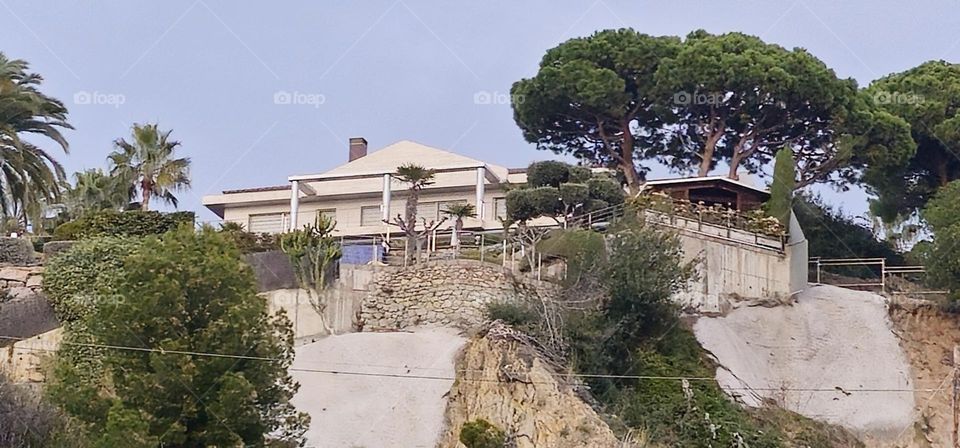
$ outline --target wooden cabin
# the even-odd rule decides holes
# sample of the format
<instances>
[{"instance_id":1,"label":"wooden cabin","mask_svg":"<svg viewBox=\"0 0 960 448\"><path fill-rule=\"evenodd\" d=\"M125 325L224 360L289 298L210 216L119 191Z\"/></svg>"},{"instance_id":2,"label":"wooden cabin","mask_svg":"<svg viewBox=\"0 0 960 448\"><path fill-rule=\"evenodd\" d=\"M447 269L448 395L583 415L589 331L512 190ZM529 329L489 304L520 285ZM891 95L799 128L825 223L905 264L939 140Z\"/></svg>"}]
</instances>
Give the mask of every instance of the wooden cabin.
<instances>
[{"instance_id":1,"label":"wooden cabin","mask_svg":"<svg viewBox=\"0 0 960 448\"><path fill-rule=\"evenodd\" d=\"M645 190L664 193L676 199L688 200L694 203L703 203L708 206L717 204L740 211L750 211L758 208L769 199L770 195L768 191L724 176L711 176L707 177L701 177L666 179L646 181Z\"/></svg>"}]
</instances>

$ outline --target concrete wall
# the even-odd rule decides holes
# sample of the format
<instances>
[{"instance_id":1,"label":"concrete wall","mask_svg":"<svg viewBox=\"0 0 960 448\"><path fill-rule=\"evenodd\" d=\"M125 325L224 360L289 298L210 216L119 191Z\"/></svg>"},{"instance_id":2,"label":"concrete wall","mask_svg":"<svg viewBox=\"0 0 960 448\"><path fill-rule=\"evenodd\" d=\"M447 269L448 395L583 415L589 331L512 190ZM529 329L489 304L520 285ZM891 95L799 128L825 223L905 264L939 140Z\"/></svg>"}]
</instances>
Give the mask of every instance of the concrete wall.
<instances>
[{"instance_id":1,"label":"concrete wall","mask_svg":"<svg viewBox=\"0 0 960 448\"><path fill-rule=\"evenodd\" d=\"M697 262L697 277L689 285L688 290L675 296L675 300L689 312L708 313L725 313L734 302L745 300L761 300L782 298L806 288L807 267L806 241L794 218L790 237L783 252L774 248L774 239L760 239L754 234L736 230L728 231L718 226L702 225L698 230L683 225L673 227L681 240L685 260Z\"/></svg>"},{"instance_id":2,"label":"concrete wall","mask_svg":"<svg viewBox=\"0 0 960 448\"><path fill-rule=\"evenodd\" d=\"M342 265L337 279L321 292L319 297L297 287L283 287L261 291L260 295L266 299L271 314L282 308L293 325L295 337L300 339L326 335L331 332L338 334L356 331L362 302L372 288L376 278L386 272L393 272L398 268L370 265ZM325 306L320 314L317 304L322 302ZM263 267L255 268L260 278Z\"/></svg>"}]
</instances>

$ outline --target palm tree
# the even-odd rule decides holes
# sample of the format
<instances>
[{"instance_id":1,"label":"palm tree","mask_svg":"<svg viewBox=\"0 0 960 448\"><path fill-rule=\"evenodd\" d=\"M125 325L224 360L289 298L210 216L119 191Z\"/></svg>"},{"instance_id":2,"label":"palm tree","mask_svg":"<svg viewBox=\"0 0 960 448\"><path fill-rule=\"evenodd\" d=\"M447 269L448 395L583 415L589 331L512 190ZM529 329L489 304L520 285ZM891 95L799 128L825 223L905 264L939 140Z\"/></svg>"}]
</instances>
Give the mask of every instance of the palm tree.
<instances>
[{"instance_id":1,"label":"palm tree","mask_svg":"<svg viewBox=\"0 0 960 448\"><path fill-rule=\"evenodd\" d=\"M40 92L38 88L43 79L39 75L27 72L29 66L25 61L8 59L0 52L0 213L7 217L15 217L26 226L28 219L28 210L36 209L40 204L54 200L58 197L65 174L62 167L49 152L22 138L25 135L35 135L53 140L64 152L68 153L68 144L61 133L61 129L73 129L66 121L67 111L63 103Z\"/></svg>"},{"instance_id":2,"label":"palm tree","mask_svg":"<svg viewBox=\"0 0 960 448\"><path fill-rule=\"evenodd\" d=\"M442 212L451 217L455 218L455 230L453 234L451 243L459 254L460 242L459 234L462 232L463 226L463 219L476 217L476 210L474 205L464 202L459 202L457 203L449 204Z\"/></svg>"},{"instance_id":3,"label":"palm tree","mask_svg":"<svg viewBox=\"0 0 960 448\"><path fill-rule=\"evenodd\" d=\"M125 183L119 182L117 178L110 176L100 169L90 169L74 173L74 184L66 192L66 205L73 215L79 215L87 212L110 209L117 210L126 206L129 201L128 189Z\"/></svg>"},{"instance_id":4,"label":"palm tree","mask_svg":"<svg viewBox=\"0 0 960 448\"><path fill-rule=\"evenodd\" d=\"M404 217L397 216L395 224L405 233L407 241L405 253L405 262L410 262L411 248L416 246L418 259L421 251L420 236L415 230L419 197L420 193L424 187L432 184L436 172L415 164L407 164L398 167L394 176L399 180L409 184ZM424 221L424 227L430 227Z\"/></svg>"},{"instance_id":5,"label":"palm tree","mask_svg":"<svg viewBox=\"0 0 960 448\"><path fill-rule=\"evenodd\" d=\"M115 141L115 151L108 156L111 166L110 174L128 187L128 199L133 200L139 193L141 210L149 210L151 199L156 197L177 208L178 201L174 193L190 188L189 170L190 158L174 158L174 152L181 143L168 139L172 131L160 131L157 124L135 124L132 129L132 143L121 138Z\"/></svg>"}]
</instances>

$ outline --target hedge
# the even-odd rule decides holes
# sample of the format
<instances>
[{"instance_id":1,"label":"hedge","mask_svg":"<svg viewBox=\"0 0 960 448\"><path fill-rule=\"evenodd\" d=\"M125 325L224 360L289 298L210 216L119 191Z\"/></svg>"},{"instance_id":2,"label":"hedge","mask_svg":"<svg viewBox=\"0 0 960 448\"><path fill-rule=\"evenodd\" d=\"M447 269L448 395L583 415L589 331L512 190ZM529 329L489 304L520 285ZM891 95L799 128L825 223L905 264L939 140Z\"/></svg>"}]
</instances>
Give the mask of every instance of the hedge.
<instances>
[{"instance_id":1,"label":"hedge","mask_svg":"<svg viewBox=\"0 0 960 448\"><path fill-rule=\"evenodd\" d=\"M58 226L54 231L54 241L77 240L96 237L113 236L141 236L162 234L186 224L192 226L195 220L194 212L177 212L164 214L156 211L117 211L107 210L85 215L77 219Z\"/></svg>"},{"instance_id":2,"label":"hedge","mask_svg":"<svg viewBox=\"0 0 960 448\"><path fill-rule=\"evenodd\" d=\"M62 323L72 322L86 316L98 304L115 296L112 292L119 279L123 277L124 259L139 247L139 240L132 238L110 237L85 239L49 260L46 266L43 279L43 289Z\"/></svg>"}]
</instances>

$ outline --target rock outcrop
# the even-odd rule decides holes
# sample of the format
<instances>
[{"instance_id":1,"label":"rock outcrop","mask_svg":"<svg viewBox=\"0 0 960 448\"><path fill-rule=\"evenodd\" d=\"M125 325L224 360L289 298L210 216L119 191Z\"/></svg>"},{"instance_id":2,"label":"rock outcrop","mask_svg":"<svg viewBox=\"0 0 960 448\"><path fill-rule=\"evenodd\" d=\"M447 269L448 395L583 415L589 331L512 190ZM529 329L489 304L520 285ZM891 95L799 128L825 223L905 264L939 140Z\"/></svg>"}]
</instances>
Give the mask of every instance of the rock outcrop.
<instances>
[{"instance_id":1,"label":"rock outcrop","mask_svg":"<svg viewBox=\"0 0 960 448\"><path fill-rule=\"evenodd\" d=\"M591 447L600 448L621 446L611 430L590 405L583 401L577 391L578 384L568 381L559 374L557 364L528 337L498 322L494 322L466 347L457 366L457 379L450 392L446 413L447 427L439 447L463 447L458 441L461 428L467 422L483 419L504 431L516 448L548 447L557 448Z\"/></svg>"}]
</instances>

